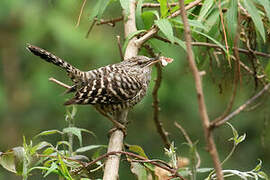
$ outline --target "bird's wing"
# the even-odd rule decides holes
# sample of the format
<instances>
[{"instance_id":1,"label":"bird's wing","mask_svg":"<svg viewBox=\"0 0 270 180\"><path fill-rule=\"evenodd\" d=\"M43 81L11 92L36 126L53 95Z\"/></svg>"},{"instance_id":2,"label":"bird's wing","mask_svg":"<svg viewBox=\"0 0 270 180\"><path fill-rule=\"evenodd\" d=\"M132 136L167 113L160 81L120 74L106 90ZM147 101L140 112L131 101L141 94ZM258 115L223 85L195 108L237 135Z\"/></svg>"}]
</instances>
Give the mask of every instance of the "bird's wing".
<instances>
[{"instance_id":1,"label":"bird's wing","mask_svg":"<svg viewBox=\"0 0 270 180\"><path fill-rule=\"evenodd\" d=\"M88 82L88 84L81 88L76 92L75 97L66 102L65 105L76 104L115 104L123 102L133 98L137 95L142 88L142 84L136 76L126 74L122 73L112 72L95 79Z\"/></svg>"}]
</instances>

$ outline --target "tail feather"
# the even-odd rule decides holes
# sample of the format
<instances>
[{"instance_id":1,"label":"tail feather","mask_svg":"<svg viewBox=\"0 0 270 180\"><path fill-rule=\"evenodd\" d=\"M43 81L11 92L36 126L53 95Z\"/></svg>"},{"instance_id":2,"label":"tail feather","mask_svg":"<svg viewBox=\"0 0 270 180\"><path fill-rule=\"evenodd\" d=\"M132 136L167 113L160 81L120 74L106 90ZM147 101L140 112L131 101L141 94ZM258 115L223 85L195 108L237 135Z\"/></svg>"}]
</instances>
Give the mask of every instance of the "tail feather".
<instances>
[{"instance_id":1,"label":"tail feather","mask_svg":"<svg viewBox=\"0 0 270 180\"><path fill-rule=\"evenodd\" d=\"M49 52L43 49L36 46L35 46L28 44L27 47L28 50L35 55L40 57L42 59L48 62L56 65L60 67L61 67L66 70L68 74L75 83L79 81L81 79L83 72L78 69L74 67L70 64L56 56Z\"/></svg>"}]
</instances>

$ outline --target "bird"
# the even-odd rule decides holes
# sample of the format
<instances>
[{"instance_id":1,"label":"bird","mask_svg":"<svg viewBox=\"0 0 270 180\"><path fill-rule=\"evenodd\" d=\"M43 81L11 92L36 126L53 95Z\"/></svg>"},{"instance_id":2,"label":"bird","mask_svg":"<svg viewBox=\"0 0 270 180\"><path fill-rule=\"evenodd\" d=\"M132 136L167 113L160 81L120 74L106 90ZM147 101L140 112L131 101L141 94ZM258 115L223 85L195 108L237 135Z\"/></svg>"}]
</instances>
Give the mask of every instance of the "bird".
<instances>
[{"instance_id":1,"label":"bird","mask_svg":"<svg viewBox=\"0 0 270 180\"><path fill-rule=\"evenodd\" d=\"M65 102L64 105L70 105L74 104L85 105L93 105L95 109L108 118L119 128L124 128L121 123L117 122L115 119L116 114L126 109L130 109L142 100L146 94L151 77L151 71L154 64L161 62L161 58L151 58L144 56L137 56L125 59L125 60L118 63L108 65L87 71L82 71L73 66L66 61L39 47L27 43L27 49L35 55L48 62L60 67L65 70L74 84L65 93L75 93L74 97Z\"/></svg>"}]
</instances>

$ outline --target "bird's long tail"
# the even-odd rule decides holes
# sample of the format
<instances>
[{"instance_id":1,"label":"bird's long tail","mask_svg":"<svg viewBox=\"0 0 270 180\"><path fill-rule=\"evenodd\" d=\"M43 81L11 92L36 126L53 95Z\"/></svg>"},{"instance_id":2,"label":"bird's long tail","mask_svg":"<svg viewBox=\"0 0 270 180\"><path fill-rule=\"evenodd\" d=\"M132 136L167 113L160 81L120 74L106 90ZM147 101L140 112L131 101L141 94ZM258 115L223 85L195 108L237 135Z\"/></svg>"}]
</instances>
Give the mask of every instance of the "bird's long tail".
<instances>
[{"instance_id":1,"label":"bird's long tail","mask_svg":"<svg viewBox=\"0 0 270 180\"><path fill-rule=\"evenodd\" d=\"M49 52L43 49L33 45L28 44L27 47L27 49L35 55L40 57L42 59L48 62L56 65L60 67L61 67L66 70L69 76L72 80L72 81L76 83L81 80L84 72L83 72L76 68L72 66L72 65L56 56Z\"/></svg>"}]
</instances>

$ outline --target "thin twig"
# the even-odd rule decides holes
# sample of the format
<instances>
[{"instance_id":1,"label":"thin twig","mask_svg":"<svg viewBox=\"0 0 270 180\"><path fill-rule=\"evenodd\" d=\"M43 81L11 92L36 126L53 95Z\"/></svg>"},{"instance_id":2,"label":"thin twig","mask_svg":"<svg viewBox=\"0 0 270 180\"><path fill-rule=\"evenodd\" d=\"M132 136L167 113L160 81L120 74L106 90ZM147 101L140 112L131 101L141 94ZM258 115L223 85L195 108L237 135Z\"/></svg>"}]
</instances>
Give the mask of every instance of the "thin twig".
<instances>
[{"instance_id":1,"label":"thin twig","mask_svg":"<svg viewBox=\"0 0 270 180\"><path fill-rule=\"evenodd\" d=\"M175 122L174 123L174 124L182 133L186 140L190 146L193 146L193 143L185 130L179 123ZM201 161L199 153L196 151L195 150L195 154L197 159L196 168L199 168L201 163Z\"/></svg>"},{"instance_id":2,"label":"thin twig","mask_svg":"<svg viewBox=\"0 0 270 180\"><path fill-rule=\"evenodd\" d=\"M247 108L247 106L254 102L254 101L262 95L269 89L270 85L270 83L265 86L264 87L262 90L247 101L244 104L240 106L234 111L223 119L217 122L213 122L211 123L211 127L217 127L222 125L238 114L246 108Z\"/></svg>"},{"instance_id":3,"label":"thin twig","mask_svg":"<svg viewBox=\"0 0 270 180\"><path fill-rule=\"evenodd\" d=\"M83 167L85 166L85 163L79 160L73 159L69 157L61 156L62 159L63 157L63 159L75 162L79 164ZM41 157L56 158L57 160L58 156L50 155L36 154L37 157Z\"/></svg>"},{"instance_id":4,"label":"thin twig","mask_svg":"<svg viewBox=\"0 0 270 180\"><path fill-rule=\"evenodd\" d=\"M119 51L120 56L122 61L124 61L124 57L122 49L121 41L120 40L120 36L118 35L116 36L117 40L117 43Z\"/></svg>"},{"instance_id":5,"label":"thin twig","mask_svg":"<svg viewBox=\"0 0 270 180\"><path fill-rule=\"evenodd\" d=\"M169 172L173 175L180 178L181 180L185 180L184 179L181 175L180 176L176 169L170 167L172 166L169 165L162 161L162 163L159 161L155 161L157 160L152 161L144 157L130 152L120 151L111 151L113 152L109 152L105 154L104 154L96 159L73 171L74 173L78 173L84 169L84 168L88 169L87 168L99 161L107 157L114 155L124 154L128 156L136 158L141 160L152 164L163 169L168 171ZM165 163L166 165L163 164ZM162 164L164 165L161 165Z\"/></svg>"},{"instance_id":6,"label":"thin twig","mask_svg":"<svg viewBox=\"0 0 270 180\"><path fill-rule=\"evenodd\" d=\"M155 65L157 70L157 79L155 80L155 84L152 93L153 100L153 104L152 106L154 110L153 111L153 119L155 123L156 128L158 132L161 137L166 148L170 148L170 143L171 145L168 135L169 133L164 129L163 124L159 119L159 113L160 109L159 105L158 92L161 85L162 79L162 69L159 63ZM152 57L156 57L156 56L153 50L150 46L145 44L143 46L148 52Z\"/></svg>"},{"instance_id":7,"label":"thin twig","mask_svg":"<svg viewBox=\"0 0 270 180\"><path fill-rule=\"evenodd\" d=\"M234 51L235 63L235 71L234 76L233 91L232 95L226 109L221 116L220 116L213 121L214 122L220 121L221 120L227 116L230 112L232 108L233 104L235 100L236 95L238 87L239 80L241 85L241 79L240 62L240 58L238 48L239 37L240 31L240 14L238 14L238 19L237 32L234 39L234 48L235 46L233 53ZM223 164L222 162L221 164Z\"/></svg>"},{"instance_id":8,"label":"thin twig","mask_svg":"<svg viewBox=\"0 0 270 180\"><path fill-rule=\"evenodd\" d=\"M102 25L106 24L111 26L114 27L116 22L119 22L123 20L124 19L123 16L120 16L120 17L112 19L106 20L100 19L99 22L98 21L96 25Z\"/></svg>"},{"instance_id":9,"label":"thin twig","mask_svg":"<svg viewBox=\"0 0 270 180\"><path fill-rule=\"evenodd\" d=\"M84 0L80 9L80 12L78 17L77 22L75 27L77 28L79 26L82 14L83 14L83 10L85 6L87 0Z\"/></svg>"},{"instance_id":10,"label":"thin twig","mask_svg":"<svg viewBox=\"0 0 270 180\"><path fill-rule=\"evenodd\" d=\"M160 4L158 3L143 3L142 6L142 8L156 8L160 7ZM172 6L176 6L179 4L177 3L169 3L169 6L174 7Z\"/></svg>"},{"instance_id":11,"label":"thin twig","mask_svg":"<svg viewBox=\"0 0 270 180\"><path fill-rule=\"evenodd\" d=\"M70 89L72 87L68 85L67 85L64 83L52 77L51 78L50 76L49 81L51 81L67 89Z\"/></svg>"},{"instance_id":12,"label":"thin twig","mask_svg":"<svg viewBox=\"0 0 270 180\"><path fill-rule=\"evenodd\" d=\"M95 25L97 21L95 18L91 23L87 33L86 36L86 38L88 38L90 33Z\"/></svg>"},{"instance_id":13,"label":"thin twig","mask_svg":"<svg viewBox=\"0 0 270 180\"><path fill-rule=\"evenodd\" d=\"M219 12L221 24L222 26L223 34L225 42L226 51L228 52L226 52L228 55L229 51L228 41L227 38L226 31L224 23L223 14L221 6L221 0L219 0L218 6L219 8ZM231 65L230 61L229 62L230 67ZM229 59L228 60L231 60Z\"/></svg>"},{"instance_id":14,"label":"thin twig","mask_svg":"<svg viewBox=\"0 0 270 180\"><path fill-rule=\"evenodd\" d=\"M219 45L205 42L192 42L192 46L204 46L208 47L215 48L222 50L223 50ZM253 52L255 55L267 58L270 58L270 54L265 53L257 51L253 51ZM250 52L249 50L236 47L231 48L234 49L232 50L237 49L240 53L249 54ZM154 39L155 38L159 40L163 41L167 43L172 43L169 40L163 37L156 35L154 35ZM179 45L177 42L174 42L174 44Z\"/></svg>"},{"instance_id":15,"label":"thin twig","mask_svg":"<svg viewBox=\"0 0 270 180\"><path fill-rule=\"evenodd\" d=\"M179 0L181 12L184 28L186 44L187 52L188 59L190 68L194 77L197 94L198 101L199 105L199 110L202 123L206 141L207 143L208 150L212 158L217 175L217 179L220 180L224 180L221 166L217 150L214 141L212 132L209 128L210 123L205 103L203 91L202 86L201 75L200 77L199 72L194 59L191 42L192 42L190 26L189 25L184 4L184 0Z\"/></svg>"}]
</instances>

